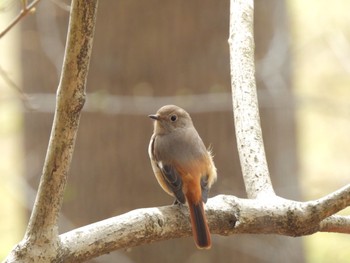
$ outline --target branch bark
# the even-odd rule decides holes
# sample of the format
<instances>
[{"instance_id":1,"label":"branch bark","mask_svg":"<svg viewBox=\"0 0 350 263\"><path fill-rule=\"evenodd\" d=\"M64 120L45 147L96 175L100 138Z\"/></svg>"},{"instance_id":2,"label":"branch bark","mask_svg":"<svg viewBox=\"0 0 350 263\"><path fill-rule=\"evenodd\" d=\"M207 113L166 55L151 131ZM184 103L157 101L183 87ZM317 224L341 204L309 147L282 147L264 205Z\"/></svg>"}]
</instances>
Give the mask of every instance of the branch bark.
<instances>
[{"instance_id":1,"label":"branch bark","mask_svg":"<svg viewBox=\"0 0 350 263\"><path fill-rule=\"evenodd\" d=\"M323 220L320 224L320 231L323 232L333 232L346 234L350 234L350 216L345 216L333 215Z\"/></svg>"},{"instance_id":2,"label":"branch bark","mask_svg":"<svg viewBox=\"0 0 350 263\"><path fill-rule=\"evenodd\" d=\"M210 229L213 234L228 236L234 234L276 234L290 236L296 236L309 235L319 231L350 233L350 217L335 216L326 218L330 212L326 209L332 196L332 202L340 204L331 211L335 213L350 205L350 184L325 198L307 202L300 202L283 199L271 198L270 203L263 199L242 199L227 195L220 195L209 199L206 205L206 214ZM60 235L61 242L65 248L65 262L84 261L115 250L121 249L173 238L179 238L191 235L191 230L188 211L187 207L173 206L165 206L165 207L137 209L124 214L85 226Z\"/></svg>"},{"instance_id":3,"label":"branch bark","mask_svg":"<svg viewBox=\"0 0 350 263\"><path fill-rule=\"evenodd\" d=\"M255 198L275 195L270 178L263 141L259 113L256 86L255 78L254 49L253 21L254 13L254 0L249 0L245 1L239 0L230 0L230 28L229 37L231 76L232 99L233 105L235 127L238 151L245 185L247 194L249 198Z\"/></svg>"},{"instance_id":4,"label":"branch bark","mask_svg":"<svg viewBox=\"0 0 350 263\"><path fill-rule=\"evenodd\" d=\"M14 249L7 260L7 262L11 262L31 259L35 262L47 262L55 260L60 252L61 245L59 240L57 223L62 203L64 191L67 179L67 175L71 161L77 133L81 111L85 101L85 88L91 53L96 18L97 6L97 0L86 1L82 0L73 0L69 24L65 54L60 82L57 90L56 109L50 139L42 174L40 183L34 206L23 241Z\"/></svg>"},{"instance_id":5,"label":"branch bark","mask_svg":"<svg viewBox=\"0 0 350 263\"><path fill-rule=\"evenodd\" d=\"M299 202L281 198L261 199L242 199L228 195L220 195L209 199L206 205L206 215L212 233L225 236L236 234L276 234L294 237L313 234L319 231L345 233L350 234L350 217L335 215L328 217L330 213L336 213L350 205L350 184L318 200L306 202ZM59 262L82 262L119 249L128 248L158 241L190 236L191 232L188 209L180 206L167 206L163 207L144 208L131 211L127 213L88 225L60 235L60 245Z\"/></svg>"}]
</instances>

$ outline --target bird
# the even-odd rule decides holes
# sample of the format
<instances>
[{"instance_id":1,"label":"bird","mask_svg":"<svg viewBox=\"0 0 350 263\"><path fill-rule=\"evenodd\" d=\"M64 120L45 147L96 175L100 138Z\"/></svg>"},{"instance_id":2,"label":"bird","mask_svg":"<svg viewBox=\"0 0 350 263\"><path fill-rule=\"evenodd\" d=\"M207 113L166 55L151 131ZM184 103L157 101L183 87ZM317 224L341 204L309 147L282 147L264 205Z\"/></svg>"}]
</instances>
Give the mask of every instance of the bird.
<instances>
[{"instance_id":1,"label":"bird","mask_svg":"<svg viewBox=\"0 0 350 263\"><path fill-rule=\"evenodd\" d=\"M175 198L174 204L187 204L189 208L193 237L197 248L202 249L209 249L211 246L211 237L205 214L203 203L207 203L209 189L217 179L217 170L214 164L211 150L207 149L194 126L190 115L183 109L175 105L167 105L160 108L157 113L148 116L154 120L154 131L150 141L148 151L153 171L158 182L164 191Z\"/></svg>"}]
</instances>

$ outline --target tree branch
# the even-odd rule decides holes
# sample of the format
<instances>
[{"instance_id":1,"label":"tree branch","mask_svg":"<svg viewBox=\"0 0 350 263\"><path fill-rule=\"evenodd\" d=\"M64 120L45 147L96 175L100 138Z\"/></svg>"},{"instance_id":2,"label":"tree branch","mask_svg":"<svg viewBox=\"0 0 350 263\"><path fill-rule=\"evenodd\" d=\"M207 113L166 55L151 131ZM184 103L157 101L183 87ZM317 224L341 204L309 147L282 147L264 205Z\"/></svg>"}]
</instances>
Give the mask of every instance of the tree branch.
<instances>
[{"instance_id":1,"label":"tree branch","mask_svg":"<svg viewBox=\"0 0 350 263\"><path fill-rule=\"evenodd\" d=\"M49 144L38 191L33 209L26 232L24 239L14 250L9 261L22 259L24 255L32 259L36 262L48 262L56 258L59 252L60 244L58 236L57 222L62 203L64 191L67 179L67 175L71 161L77 133L81 111L85 101L85 87L91 53L97 8L97 0L86 1L84 0L73 0L70 17L67 41L61 77L57 92L57 98L56 109Z\"/></svg>"},{"instance_id":2,"label":"tree branch","mask_svg":"<svg viewBox=\"0 0 350 263\"><path fill-rule=\"evenodd\" d=\"M35 7L40 1L41 0L34 0L33 2L28 5L27 6L27 1L22 1L22 9L21 11L15 19L1 32L0 33L0 38L1 38L7 33L23 18L32 11L33 11Z\"/></svg>"},{"instance_id":3,"label":"tree branch","mask_svg":"<svg viewBox=\"0 0 350 263\"><path fill-rule=\"evenodd\" d=\"M293 236L309 235L319 231L350 233L350 217L333 216L323 220L324 216L329 212L319 213L329 202L331 198L322 198L318 200L307 202L300 202L277 198L273 198L268 202L264 199L242 199L227 195L220 195L209 199L206 205L206 213L211 232L215 234L228 236L234 234L275 234ZM188 211L187 207L173 206L138 209L124 214L82 227L60 235L60 239L66 254L64 258L65 262L70 262L87 260L118 249L126 248L168 239L190 236L191 230ZM341 203L337 210L331 210L335 212L350 205L350 198L343 199L343 196L349 195L348 189L343 188L330 195L333 203Z\"/></svg>"},{"instance_id":4,"label":"tree branch","mask_svg":"<svg viewBox=\"0 0 350 263\"><path fill-rule=\"evenodd\" d=\"M334 215L325 219L320 223L320 227L319 231L324 232L330 232L339 233L350 234L350 216L344 216Z\"/></svg>"},{"instance_id":5,"label":"tree branch","mask_svg":"<svg viewBox=\"0 0 350 263\"><path fill-rule=\"evenodd\" d=\"M349 206L350 202L350 184L347 185L330 194L326 195L326 196L315 201L309 202L308 203L312 206L318 209L317 210L316 212L320 215L320 219L324 219L344 209Z\"/></svg>"},{"instance_id":6,"label":"tree branch","mask_svg":"<svg viewBox=\"0 0 350 263\"><path fill-rule=\"evenodd\" d=\"M230 0L230 31L228 40L230 49L231 81L233 108L238 151L246 190L249 198L255 198L265 196L275 195L272 186L269 174L264 147L260 122L255 78L254 51L253 20L254 12L254 0Z\"/></svg>"}]
</instances>

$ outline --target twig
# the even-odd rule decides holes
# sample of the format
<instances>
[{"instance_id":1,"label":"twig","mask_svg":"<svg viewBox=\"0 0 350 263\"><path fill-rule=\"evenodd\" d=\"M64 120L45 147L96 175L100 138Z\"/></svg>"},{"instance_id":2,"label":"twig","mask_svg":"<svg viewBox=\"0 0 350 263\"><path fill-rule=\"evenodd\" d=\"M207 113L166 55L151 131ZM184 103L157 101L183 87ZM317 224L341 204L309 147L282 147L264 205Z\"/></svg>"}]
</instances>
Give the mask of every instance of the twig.
<instances>
[{"instance_id":1,"label":"twig","mask_svg":"<svg viewBox=\"0 0 350 263\"><path fill-rule=\"evenodd\" d=\"M254 7L254 0L230 0L230 31L228 40L230 48L231 82L233 107L234 115L237 144L242 171L247 194L249 198L255 198L265 196L275 196L271 182L268 169L261 130L255 78L253 25Z\"/></svg>"},{"instance_id":2,"label":"twig","mask_svg":"<svg viewBox=\"0 0 350 263\"><path fill-rule=\"evenodd\" d=\"M12 27L16 25L19 21L34 9L36 5L41 1L39 0L35 0L31 3L28 5L27 6L27 1L22 0L22 9L21 11L15 19L0 33L0 38L1 38L12 29Z\"/></svg>"}]
</instances>

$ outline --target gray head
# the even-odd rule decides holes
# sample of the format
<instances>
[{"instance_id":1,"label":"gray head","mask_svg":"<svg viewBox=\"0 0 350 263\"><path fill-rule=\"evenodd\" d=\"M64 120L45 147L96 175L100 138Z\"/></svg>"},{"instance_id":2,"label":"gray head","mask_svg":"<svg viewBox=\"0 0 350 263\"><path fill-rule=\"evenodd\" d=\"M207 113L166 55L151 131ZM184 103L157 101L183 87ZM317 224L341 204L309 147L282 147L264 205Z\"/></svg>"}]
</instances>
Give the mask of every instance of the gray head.
<instances>
[{"instance_id":1,"label":"gray head","mask_svg":"<svg viewBox=\"0 0 350 263\"><path fill-rule=\"evenodd\" d=\"M161 107L157 112L157 113L153 115L149 115L149 117L155 120L156 120L154 126L154 132L157 134L167 134L178 129L184 128L188 128L193 126L191 118L189 114L183 109L177 106L173 105L168 105Z\"/></svg>"}]
</instances>

